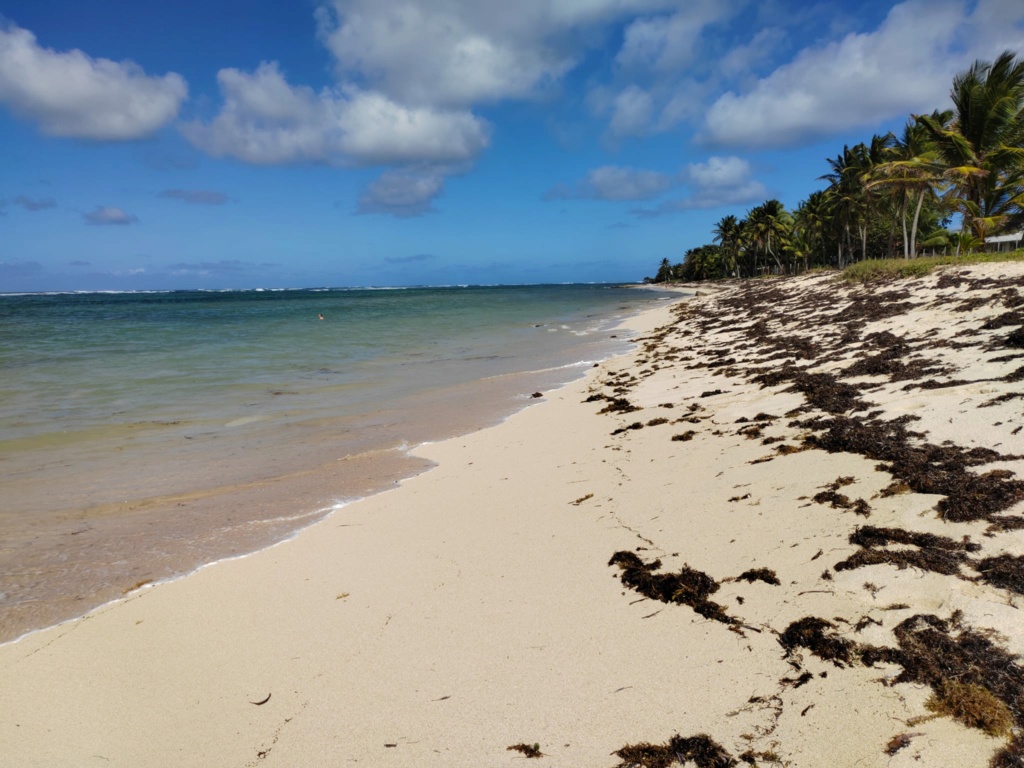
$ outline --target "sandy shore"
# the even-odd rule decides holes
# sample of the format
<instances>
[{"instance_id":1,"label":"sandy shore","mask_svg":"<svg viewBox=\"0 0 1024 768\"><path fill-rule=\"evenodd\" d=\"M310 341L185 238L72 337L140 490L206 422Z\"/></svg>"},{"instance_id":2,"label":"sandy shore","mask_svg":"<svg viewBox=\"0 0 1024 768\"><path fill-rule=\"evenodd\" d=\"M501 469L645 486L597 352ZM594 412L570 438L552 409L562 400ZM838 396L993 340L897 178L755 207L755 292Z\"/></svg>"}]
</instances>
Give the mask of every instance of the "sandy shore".
<instances>
[{"instance_id":1,"label":"sandy shore","mask_svg":"<svg viewBox=\"0 0 1024 768\"><path fill-rule=\"evenodd\" d=\"M180 580L144 588L83 618L0 647L0 763L19 766L512 766L529 759L510 745L539 746L538 765L592 767L656 765L657 748L677 734L676 753L697 756L698 765L879 766L985 766L1024 726L1008 691L1021 691L1024 628L1018 607L1024 549L1024 437L1019 372L1024 364L1023 265L997 263L869 288L840 286L827 275L748 284L649 311L631 321L638 347L499 425L415 451L438 466L386 492L345 507L286 542L246 558L217 564ZM964 723L977 708L953 706L965 698L987 705L989 734Z\"/></svg>"}]
</instances>

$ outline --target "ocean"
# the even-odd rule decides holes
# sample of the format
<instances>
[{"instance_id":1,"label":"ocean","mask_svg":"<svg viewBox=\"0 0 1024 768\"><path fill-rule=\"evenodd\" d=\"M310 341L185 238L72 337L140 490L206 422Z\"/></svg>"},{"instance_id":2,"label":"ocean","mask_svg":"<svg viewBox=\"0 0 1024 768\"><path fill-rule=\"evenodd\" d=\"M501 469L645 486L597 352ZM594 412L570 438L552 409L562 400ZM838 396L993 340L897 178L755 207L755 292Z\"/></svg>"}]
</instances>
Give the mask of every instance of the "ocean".
<instances>
[{"instance_id":1,"label":"ocean","mask_svg":"<svg viewBox=\"0 0 1024 768\"><path fill-rule=\"evenodd\" d=\"M0 295L0 642L80 615L143 584L177 576L214 561L249 553L281 540L347 502L385 489L427 467L407 449L493 424L533 401L530 396L581 376L593 363L627 349L613 325L666 295L606 285L215 291Z\"/></svg>"}]
</instances>

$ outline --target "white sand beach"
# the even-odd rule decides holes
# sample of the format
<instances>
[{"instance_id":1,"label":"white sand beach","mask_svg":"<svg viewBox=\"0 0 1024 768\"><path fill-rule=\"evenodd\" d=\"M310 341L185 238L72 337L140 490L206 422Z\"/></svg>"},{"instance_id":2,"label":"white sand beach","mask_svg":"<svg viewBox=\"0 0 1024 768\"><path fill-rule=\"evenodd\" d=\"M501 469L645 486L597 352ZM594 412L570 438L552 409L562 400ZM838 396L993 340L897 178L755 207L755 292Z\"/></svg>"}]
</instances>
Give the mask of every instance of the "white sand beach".
<instances>
[{"instance_id":1,"label":"white sand beach","mask_svg":"<svg viewBox=\"0 0 1024 768\"><path fill-rule=\"evenodd\" d=\"M13 766L405 766L449 768L523 765L605 768L643 764L614 753L629 745L705 735L733 760L785 766L984 766L1021 731L1017 719L998 737L925 707L945 695L915 666L934 644L976 635L1011 654L1024 653L1024 627L1015 590L981 580L983 559L1024 556L1023 491L1024 417L1015 372L1024 362L1016 341L1024 264L950 268L917 280L851 288L827 274L741 284L649 311L629 321L637 347L496 426L414 450L437 466L388 491L345 506L292 539L243 559L221 562L176 581L149 586L80 618L0 647L0 763ZM715 586L665 603L627 587L611 557L632 552L653 573L702 572ZM785 631L806 617L821 618L838 654L826 659ZM964 496L922 491L927 475L962 483L1004 469ZM906 446L951 444L927 455L937 473L900 460L900 429L911 430ZM875 429L847 442L868 454L836 449L841 418ZM780 583L738 578L753 569L768 569ZM849 541L865 525L876 531L870 547ZM988 690L996 684L962 677L952 660L949 675ZM544 755L532 761L516 745L536 746ZM909 621L916 615L935 616L939 625ZM835 567L864 551L861 564Z\"/></svg>"}]
</instances>

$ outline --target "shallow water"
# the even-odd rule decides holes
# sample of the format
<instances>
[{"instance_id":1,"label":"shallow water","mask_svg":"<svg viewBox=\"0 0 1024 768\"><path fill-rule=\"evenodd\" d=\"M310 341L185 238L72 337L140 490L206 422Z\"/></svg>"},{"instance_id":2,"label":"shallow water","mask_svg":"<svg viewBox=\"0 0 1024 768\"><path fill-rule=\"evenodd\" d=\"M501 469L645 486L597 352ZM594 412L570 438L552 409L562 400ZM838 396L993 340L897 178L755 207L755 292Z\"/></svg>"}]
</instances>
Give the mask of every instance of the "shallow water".
<instances>
[{"instance_id":1,"label":"shallow water","mask_svg":"<svg viewBox=\"0 0 1024 768\"><path fill-rule=\"evenodd\" d=\"M0 296L0 496L0 642L79 614L143 582L170 577L214 560L255 550L282 538L345 501L378 491L424 467L405 453L408 447L491 424L529 402L529 393L566 382L625 346L607 331L613 324L663 295L606 286L525 286L390 290L316 290Z\"/></svg>"}]
</instances>

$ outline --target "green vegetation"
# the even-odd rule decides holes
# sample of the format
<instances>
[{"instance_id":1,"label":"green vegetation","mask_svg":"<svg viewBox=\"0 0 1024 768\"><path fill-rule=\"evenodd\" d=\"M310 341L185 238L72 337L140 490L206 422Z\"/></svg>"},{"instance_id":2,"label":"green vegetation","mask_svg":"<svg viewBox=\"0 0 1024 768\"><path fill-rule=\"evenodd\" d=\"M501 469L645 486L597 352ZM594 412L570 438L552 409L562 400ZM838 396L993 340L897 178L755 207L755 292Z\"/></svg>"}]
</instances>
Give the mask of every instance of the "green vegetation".
<instances>
[{"instance_id":1,"label":"green vegetation","mask_svg":"<svg viewBox=\"0 0 1024 768\"><path fill-rule=\"evenodd\" d=\"M817 268L846 269L842 278L853 282L922 275L938 264L1024 259L1024 254L979 254L987 238L1020 231L1024 223L1024 61L1007 50L992 63L978 61L954 79L951 91L953 110L910 116L901 135L877 135L828 159L828 172L820 177L829 187L813 192L791 213L776 199L751 209L743 221L732 215L723 217L712 230L713 242L687 251L682 262L674 265L664 258L652 282L689 281L798 273ZM958 231L947 229L955 220Z\"/></svg>"},{"instance_id":2,"label":"green vegetation","mask_svg":"<svg viewBox=\"0 0 1024 768\"><path fill-rule=\"evenodd\" d=\"M844 269L840 274L840 279L850 283L865 283L896 278L910 278L925 276L935 267L953 264L962 265L993 262L1020 261L1024 260L1024 249L1006 253L970 253L957 256L949 255L922 257L910 260L902 259L870 259L852 264Z\"/></svg>"}]
</instances>

